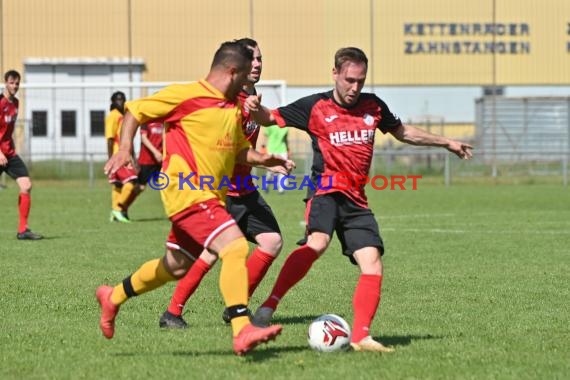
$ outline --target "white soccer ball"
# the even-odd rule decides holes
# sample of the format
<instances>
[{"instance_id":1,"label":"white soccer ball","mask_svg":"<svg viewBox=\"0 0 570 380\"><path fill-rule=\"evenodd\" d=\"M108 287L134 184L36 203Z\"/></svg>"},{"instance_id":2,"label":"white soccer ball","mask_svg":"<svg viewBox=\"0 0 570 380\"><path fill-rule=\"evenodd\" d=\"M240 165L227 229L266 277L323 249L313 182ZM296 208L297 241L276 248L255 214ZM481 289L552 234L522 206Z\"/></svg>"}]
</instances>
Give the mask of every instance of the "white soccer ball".
<instances>
[{"instance_id":1,"label":"white soccer ball","mask_svg":"<svg viewBox=\"0 0 570 380\"><path fill-rule=\"evenodd\" d=\"M310 347L316 351L325 352L333 352L346 350L350 346L351 332L350 326L344 319L337 315L333 314L325 314L316 319L310 324L308 332L308 342Z\"/></svg>"}]
</instances>

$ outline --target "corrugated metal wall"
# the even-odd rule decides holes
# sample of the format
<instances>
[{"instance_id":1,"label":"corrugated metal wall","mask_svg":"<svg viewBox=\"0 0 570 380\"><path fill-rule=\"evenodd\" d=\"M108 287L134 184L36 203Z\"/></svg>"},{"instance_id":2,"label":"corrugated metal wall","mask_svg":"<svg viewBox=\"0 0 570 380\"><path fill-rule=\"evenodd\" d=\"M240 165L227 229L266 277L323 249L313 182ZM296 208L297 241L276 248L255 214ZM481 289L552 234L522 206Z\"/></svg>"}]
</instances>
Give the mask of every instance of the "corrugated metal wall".
<instances>
[{"instance_id":1,"label":"corrugated metal wall","mask_svg":"<svg viewBox=\"0 0 570 380\"><path fill-rule=\"evenodd\" d=\"M495 156L498 160L519 161L542 159L556 160L567 155L570 148L570 97L535 98L529 97L514 98L504 97L497 97L495 103L491 97L485 97L477 100L476 118L477 146L478 153L488 158Z\"/></svg>"}]
</instances>

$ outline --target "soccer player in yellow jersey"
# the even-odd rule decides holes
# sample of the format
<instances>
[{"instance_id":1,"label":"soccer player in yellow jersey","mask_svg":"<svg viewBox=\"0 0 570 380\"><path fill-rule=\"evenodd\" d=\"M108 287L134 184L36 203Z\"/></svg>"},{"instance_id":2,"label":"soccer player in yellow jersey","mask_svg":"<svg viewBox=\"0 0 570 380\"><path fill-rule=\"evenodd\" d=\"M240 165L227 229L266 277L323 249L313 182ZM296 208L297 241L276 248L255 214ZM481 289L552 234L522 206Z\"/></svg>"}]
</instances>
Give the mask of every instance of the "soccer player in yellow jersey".
<instances>
[{"instance_id":1,"label":"soccer player in yellow jersey","mask_svg":"<svg viewBox=\"0 0 570 380\"><path fill-rule=\"evenodd\" d=\"M165 210L172 223L164 257L146 262L136 271L114 287L102 285L97 289L96 296L101 306L100 327L104 336L110 339L114 334L114 322L120 306L129 298L152 290L183 276L192 264L191 256L197 257L204 248L217 255L222 261L219 284L226 306L230 310L234 353L242 356L259 344L274 339L281 331L281 325L260 328L252 325L247 312L248 296L248 277L245 263L248 252L248 244L236 223L224 208L225 196L230 178L236 162L262 166L279 173L287 173L295 166L291 161L258 152L251 148L242 131L242 111L237 97L251 70L252 51L237 42L224 42L216 52L207 78L195 83L169 86L154 95L127 103L119 150L104 167L107 173L114 173L129 162L133 139L138 126L152 120L163 120L165 124L164 155L162 168L167 185L161 194ZM209 184L200 183L206 178Z\"/></svg>"},{"instance_id":2,"label":"soccer player in yellow jersey","mask_svg":"<svg viewBox=\"0 0 570 380\"><path fill-rule=\"evenodd\" d=\"M110 222L117 221L125 223L130 222L128 215L128 207L136 195L137 187L135 186L138 175L131 164L122 168L109 176L109 182L112 186L112 208L110 218ZM111 100L110 112L105 121L105 136L107 140L108 158L118 151L119 145L120 135L124 112L124 104L126 100L125 94L120 91L112 93Z\"/></svg>"}]
</instances>

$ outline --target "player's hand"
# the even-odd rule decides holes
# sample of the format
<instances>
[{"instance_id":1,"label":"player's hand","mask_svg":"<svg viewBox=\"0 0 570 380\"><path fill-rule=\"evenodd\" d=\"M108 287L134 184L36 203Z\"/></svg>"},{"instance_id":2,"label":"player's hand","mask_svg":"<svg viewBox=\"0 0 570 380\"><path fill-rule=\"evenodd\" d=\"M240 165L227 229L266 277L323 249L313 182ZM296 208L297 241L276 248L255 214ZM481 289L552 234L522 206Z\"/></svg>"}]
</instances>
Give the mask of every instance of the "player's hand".
<instances>
[{"instance_id":1,"label":"player's hand","mask_svg":"<svg viewBox=\"0 0 570 380\"><path fill-rule=\"evenodd\" d=\"M161 161L162 163L162 154L158 152L154 154L154 157L156 161L160 163Z\"/></svg>"},{"instance_id":2,"label":"player's hand","mask_svg":"<svg viewBox=\"0 0 570 380\"><path fill-rule=\"evenodd\" d=\"M290 174L292 170L297 166L294 161L282 158L277 156L271 155L271 158L266 162L264 166L270 171L274 173L286 175Z\"/></svg>"},{"instance_id":3,"label":"player's hand","mask_svg":"<svg viewBox=\"0 0 570 380\"><path fill-rule=\"evenodd\" d=\"M459 158L467 160L472 158L472 156L473 156L471 151L473 148L471 145L457 141L451 140L447 148L449 151L457 155Z\"/></svg>"},{"instance_id":4,"label":"player's hand","mask_svg":"<svg viewBox=\"0 0 570 380\"><path fill-rule=\"evenodd\" d=\"M256 112L260 110L261 104L262 94L257 94L259 95L251 95L246 98L244 105L246 109L250 112Z\"/></svg>"},{"instance_id":5,"label":"player's hand","mask_svg":"<svg viewBox=\"0 0 570 380\"><path fill-rule=\"evenodd\" d=\"M6 166L8 162L8 161L6 157L3 153L0 152L0 166Z\"/></svg>"},{"instance_id":6,"label":"player's hand","mask_svg":"<svg viewBox=\"0 0 570 380\"><path fill-rule=\"evenodd\" d=\"M135 158L131 156L130 162L126 165L126 167L132 169L136 172L139 173L140 171L140 166Z\"/></svg>"},{"instance_id":7,"label":"player's hand","mask_svg":"<svg viewBox=\"0 0 570 380\"><path fill-rule=\"evenodd\" d=\"M128 165L132 165L131 155L129 151L120 150L112 156L108 161L104 167L104 171L107 176L113 174L122 167Z\"/></svg>"}]
</instances>

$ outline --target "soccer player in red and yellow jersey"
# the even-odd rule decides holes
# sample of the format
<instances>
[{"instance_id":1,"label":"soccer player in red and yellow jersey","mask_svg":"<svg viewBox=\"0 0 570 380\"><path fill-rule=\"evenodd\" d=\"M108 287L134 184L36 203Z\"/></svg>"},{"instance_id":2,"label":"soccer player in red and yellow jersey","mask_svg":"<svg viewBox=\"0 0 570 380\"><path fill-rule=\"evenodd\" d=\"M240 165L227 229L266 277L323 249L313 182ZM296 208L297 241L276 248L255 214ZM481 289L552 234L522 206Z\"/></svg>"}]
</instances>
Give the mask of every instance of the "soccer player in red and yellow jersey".
<instances>
[{"instance_id":1,"label":"soccer player in red and yellow jersey","mask_svg":"<svg viewBox=\"0 0 570 380\"><path fill-rule=\"evenodd\" d=\"M231 181L231 187L228 192L226 202L226 209L237 223L245 237L256 246L247 260L249 297L250 298L281 250L283 243L279 226L270 206L266 202L254 185L251 174L252 166L239 164L235 166ZM159 320L159 326L163 328L187 328L187 323L182 317L183 308L202 280L210 270L217 260L217 256L212 254L205 250L196 260L191 269L177 284L168 307ZM239 99L243 102L250 95L256 94L255 84L260 80L262 69L262 56L260 48L255 40L248 38L242 38L236 41L243 44L253 52L252 68L247 83L240 92ZM243 109L243 131L246 138L255 146L260 132L260 127L251 117L247 109ZM225 309L222 315L224 322L230 323L229 309Z\"/></svg>"},{"instance_id":2,"label":"soccer player in red and yellow jersey","mask_svg":"<svg viewBox=\"0 0 570 380\"><path fill-rule=\"evenodd\" d=\"M101 285L95 292L101 307L100 327L104 336L110 339L114 334L114 322L120 306L130 298L152 290L183 276L192 264L192 257L196 257L206 248L222 260L220 275L220 289L226 305L230 309L234 352L241 356L259 344L275 338L283 329L278 325L261 328L252 325L247 312L248 296L247 269L245 263L248 252L247 242L236 223L224 208L227 186L222 186L224 180L231 176L236 162L263 166L280 173L291 171L294 163L268 154L263 155L251 148L242 131L242 112L237 97L251 70L252 51L235 42L225 42L216 52L207 78L195 83L169 86L154 95L127 103L119 150L104 167L109 174L115 172L129 162L133 138L138 125L153 120L163 120L165 124L164 157L162 165L166 186L161 192L164 208L172 224L164 257L147 262L115 287ZM199 185L204 177L209 180L207 185Z\"/></svg>"},{"instance_id":3,"label":"soccer player in red and yellow jersey","mask_svg":"<svg viewBox=\"0 0 570 380\"><path fill-rule=\"evenodd\" d=\"M134 196L136 190L136 181L138 176L133 166L130 165L123 168L109 176L109 182L112 186L112 208L110 216L110 221L117 221L125 223L130 222L128 215L128 207ZM105 121L105 136L107 140L108 158L118 151L122 123L124 112L124 104L126 100L125 93L118 91L111 95L111 101L110 112Z\"/></svg>"},{"instance_id":4,"label":"soccer player in red and yellow jersey","mask_svg":"<svg viewBox=\"0 0 570 380\"><path fill-rule=\"evenodd\" d=\"M20 191L18 204L19 212L19 224L17 235L17 240L41 240L43 236L32 232L28 227L28 217L31 206L31 193L32 183L26 166L20 157L16 154L13 134L18 112L19 102L15 95L19 89L21 76L16 70L11 70L6 72L4 76L5 82L5 87L3 91L0 95L0 175L5 171L11 178L15 179Z\"/></svg>"}]
</instances>

